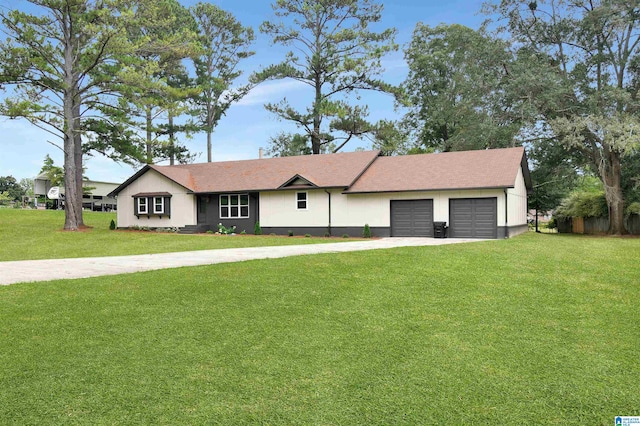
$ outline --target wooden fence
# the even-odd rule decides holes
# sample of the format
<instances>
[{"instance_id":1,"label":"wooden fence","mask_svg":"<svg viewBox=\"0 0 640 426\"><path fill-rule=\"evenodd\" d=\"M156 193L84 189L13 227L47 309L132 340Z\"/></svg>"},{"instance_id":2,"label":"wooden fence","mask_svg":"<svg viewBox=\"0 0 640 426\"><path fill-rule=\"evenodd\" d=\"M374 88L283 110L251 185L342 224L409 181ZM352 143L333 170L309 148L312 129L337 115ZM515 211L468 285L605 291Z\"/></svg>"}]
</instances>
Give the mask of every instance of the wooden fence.
<instances>
[{"instance_id":1,"label":"wooden fence","mask_svg":"<svg viewBox=\"0 0 640 426\"><path fill-rule=\"evenodd\" d=\"M587 218L577 217L573 218L559 219L557 222L558 228L558 232L563 233L592 234L606 234L609 227L609 218L599 218L591 217ZM630 234L636 235L640 235L640 215L632 215L625 218L625 227Z\"/></svg>"}]
</instances>

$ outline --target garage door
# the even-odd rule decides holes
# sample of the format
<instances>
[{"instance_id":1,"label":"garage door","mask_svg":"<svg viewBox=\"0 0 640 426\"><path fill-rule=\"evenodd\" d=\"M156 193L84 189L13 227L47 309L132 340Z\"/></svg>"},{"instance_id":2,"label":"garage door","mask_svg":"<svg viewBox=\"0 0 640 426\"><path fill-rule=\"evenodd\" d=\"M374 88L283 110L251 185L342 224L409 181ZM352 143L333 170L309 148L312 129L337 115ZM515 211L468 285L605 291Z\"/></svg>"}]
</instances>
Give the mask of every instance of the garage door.
<instances>
[{"instance_id":1,"label":"garage door","mask_svg":"<svg viewBox=\"0 0 640 426\"><path fill-rule=\"evenodd\" d=\"M400 237L433 237L433 200L393 200L391 203L391 236Z\"/></svg>"},{"instance_id":2,"label":"garage door","mask_svg":"<svg viewBox=\"0 0 640 426\"><path fill-rule=\"evenodd\" d=\"M497 198L479 198L475 199L450 199L450 220L449 237L456 238L497 238Z\"/></svg>"}]
</instances>

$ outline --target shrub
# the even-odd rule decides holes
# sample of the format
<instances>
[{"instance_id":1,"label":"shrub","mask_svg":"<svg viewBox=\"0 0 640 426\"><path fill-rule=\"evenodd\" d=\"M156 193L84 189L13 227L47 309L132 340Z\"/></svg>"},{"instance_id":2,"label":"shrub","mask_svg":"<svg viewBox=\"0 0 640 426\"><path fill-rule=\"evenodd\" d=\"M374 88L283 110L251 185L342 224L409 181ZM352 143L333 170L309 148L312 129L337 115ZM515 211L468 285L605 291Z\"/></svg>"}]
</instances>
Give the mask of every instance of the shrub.
<instances>
[{"instance_id":1,"label":"shrub","mask_svg":"<svg viewBox=\"0 0 640 426\"><path fill-rule=\"evenodd\" d=\"M608 209L604 192L602 191L577 191L572 193L562 201L561 205L557 209L556 214L559 218L574 217L608 217Z\"/></svg>"},{"instance_id":2,"label":"shrub","mask_svg":"<svg viewBox=\"0 0 640 426\"><path fill-rule=\"evenodd\" d=\"M246 235L247 234L246 230L242 230L240 234L242 235Z\"/></svg>"},{"instance_id":3,"label":"shrub","mask_svg":"<svg viewBox=\"0 0 640 426\"><path fill-rule=\"evenodd\" d=\"M236 229L236 226L228 227L229 228L225 227L222 223L220 223L217 225L218 229L218 233L225 235L234 234Z\"/></svg>"},{"instance_id":4,"label":"shrub","mask_svg":"<svg viewBox=\"0 0 640 426\"><path fill-rule=\"evenodd\" d=\"M308 234L308 233L304 235L306 239L307 238L311 237L311 234Z\"/></svg>"},{"instance_id":5,"label":"shrub","mask_svg":"<svg viewBox=\"0 0 640 426\"><path fill-rule=\"evenodd\" d=\"M349 238L349 235L347 234L343 234L342 238Z\"/></svg>"},{"instance_id":6,"label":"shrub","mask_svg":"<svg viewBox=\"0 0 640 426\"><path fill-rule=\"evenodd\" d=\"M110 223L109 228L111 230L115 230L116 228L116 224L114 220L112 219Z\"/></svg>"},{"instance_id":7,"label":"shrub","mask_svg":"<svg viewBox=\"0 0 640 426\"><path fill-rule=\"evenodd\" d=\"M371 238L371 232L370 228L368 224L366 224L364 225L363 234L363 238Z\"/></svg>"},{"instance_id":8,"label":"shrub","mask_svg":"<svg viewBox=\"0 0 640 426\"><path fill-rule=\"evenodd\" d=\"M212 234L215 233L211 230L207 230L206 233L208 234Z\"/></svg>"},{"instance_id":9,"label":"shrub","mask_svg":"<svg viewBox=\"0 0 640 426\"><path fill-rule=\"evenodd\" d=\"M255 223L254 230L254 235L262 235L262 231L259 220Z\"/></svg>"},{"instance_id":10,"label":"shrub","mask_svg":"<svg viewBox=\"0 0 640 426\"><path fill-rule=\"evenodd\" d=\"M550 229L556 229L557 227L557 219L554 217L553 217L548 221L547 226L547 228Z\"/></svg>"},{"instance_id":11,"label":"shrub","mask_svg":"<svg viewBox=\"0 0 640 426\"><path fill-rule=\"evenodd\" d=\"M271 233L268 235L273 236L277 236L276 233Z\"/></svg>"},{"instance_id":12,"label":"shrub","mask_svg":"<svg viewBox=\"0 0 640 426\"><path fill-rule=\"evenodd\" d=\"M294 236L294 234L292 230L288 230L288 236L290 237Z\"/></svg>"},{"instance_id":13,"label":"shrub","mask_svg":"<svg viewBox=\"0 0 640 426\"><path fill-rule=\"evenodd\" d=\"M640 215L640 202L633 202L627 207L626 212L627 215L631 215L633 214Z\"/></svg>"},{"instance_id":14,"label":"shrub","mask_svg":"<svg viewBox=\"0 0 640 426\"><path fill-rule=\"evenodd\" d=\"M324 237L328 238L332 236L331 235L328 231L326 233L325 231Z\"/></svg>"}]
</instances>

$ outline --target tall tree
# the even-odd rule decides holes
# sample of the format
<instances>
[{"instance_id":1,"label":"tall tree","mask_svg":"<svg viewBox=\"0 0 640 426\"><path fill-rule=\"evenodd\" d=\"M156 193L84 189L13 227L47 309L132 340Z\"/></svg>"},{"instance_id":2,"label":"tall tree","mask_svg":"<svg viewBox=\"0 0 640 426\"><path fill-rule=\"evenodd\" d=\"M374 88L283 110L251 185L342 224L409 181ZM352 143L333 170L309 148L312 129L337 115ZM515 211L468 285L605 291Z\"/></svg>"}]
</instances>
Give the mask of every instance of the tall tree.
<instances>
[{"instance_id":1,"label":"tall tree","mask_svg":"<svg viewBox=\"0 0 640 426\"><path fill-rule=\"evenodd\" d=\"M210 3L199 3L190 10L196 22L199 36L200 52L193 57L196 73L196 85L201 92L191 100L195 106L193 113L197 116L199 127L207 134L207 161L212 162L212 134L219 121L233 103L239 100L248 93L252 85L247 85L232 89L233 82L243 73L239 68L241 61L252 56L254 52L248 49L255 39L253 28L243 26L232 14Z\"/></svg>"},{"instance_id":2,"label":"tall tree","mask_svg":"<svg viewBox=\"0 0 640 426\"><path fill-rule=\"evenodd\" d=\"M404 119L404 124L421 150L452 151L470 149L481 149L512 146L517 143L514 138L520 129L520 123L513 104L506 102L507 97L503 85L506 66L512 59L506 42L486 35L482 30L477 31L461 25L440 25L434 28L418 22L411 41L404 54L409 67L409 74L403 86L409 110Z\"/></svg>"},{"instance_id":3,"label":"tall tree","mask_svg":"<svg viewBox=\"0 0 640 426\"><path fill-rule=\"evenodd\" d=\"M277 0L273 6L276 17L281 18L280 22L263 22L260 31L273 37L273 43L293 47L282 63L270 66L252 76L252 81L261 82L266 80L291 78L307 85L312 89L311 105L304 111L298 111L284 99L279 103L265 105L266 109L283 119L292 122L308 136L313 154L319 154L324 146L334 143L337 152L354 136L362 136L375 128L365 120L368 113L366 106L350 105L347 96L360 90L372 90L391 93L397 93L393 87L378 78L382 72L381 59L387 52L397 49L394 39L396 29L388 29L381 32L371 31L369 26L380 22L383 6L370 0Z\"/></svg>"},{"instance_id":4,"label":"tall tree","mask_svg":"<svg viewBox=\"0 0 640 426\"><path fill-rule=\"evenodd\" d=\"M7 38L0 45L0 84L13 86L13 91L0 108L0 114L15 117L23 117L61 139L64 152L65 186L65 230L76 230L83 225L82 214L82 118L93 111L95 106L102 103L104 95L108 92L106 84L112 81L116 72L115 57L128 51L129 47L123 27L130 23L130 12L125 0L27 0L35 10L33 14L18 10L0 10L0 18Z\"/></svg>"},{"instance_id":5,"label":"tall tree","mask_svg":"<svg viewBox=\"0 0 640 426\"><path fill-rule=\"evenodd\" d=\"M20 200L25 193L23 188L16 180L13 176L9 175L10 176L0 176L0 192L6 192L11 199L12 200Z\"/></svg>"},{"instance_id":6,"label":"tall tree","mask_svg":"<svg viewBox=\"0 0 640 426\"><path fill-rule=\"evenodd\" d=\"M507 23L501 30L511 35L514 43L520 47L518 54L524 65L511 69L512 87L520 99L525 99L535 109L537 123L544 122L550 126L558 140L569 150L580 154L585 164L597 172L604 185L610 220L609 234L624 234L624 199L621 183L621 168L626 157L640 142L640 121L637 116L640 81L639 31L640 9L637 2L629 0L561 1L504 0L487 9L488 13L498 14Z\"/></svg>"},{"instance_id":7,"label":"tall tree","mask_svg":"<svg viewBox=\"0 0 640 426\"><path fill-rule=\"evenodd\" d=\"M401 123L387 120L380 120L377 124L370 137L374 149L379 149L383 155L387 156L403 154L413 153L412 148L408 142L408 133L406 129L402 128Z\"/></svg>"},{"instance_id":8,"label":"tall tree","mask_svg":"<svg viewBox=\"0 0 640 426\"><path fill-rule=\"evenodd\" d=\"M195 93L190 86L182 60L196 52L195 23L188 10L176 0L157 0L140 3L135 11L136 25L128 27L128 35L134 45L144 44L147 48L137 50L138 59L129 78L133 79L130 89L126 91L127 98L140 119L138 125L144 133L145 163L150 164L167 159L174 160L176 156L189 155L184 147L178 147L175 136L178 131L185 130L175 125L174 118L187 109L182 105Z\"/></svg>"},{"instance_id":9,"label":"tall tree","mask_svg":"<svg viewBox=\"0 0 640 426\"><path fill-rule=\"evenodd\" d=\"M554 143L552 139L545 139L532 142L528 151L528 156L531 168L531 177L533 184L533 192L529 199L529 205L539 211L547 211L552 210L559 206L562 200L568 196L571 191L576 189L580 182L580 177L585 175L585 171L581 167L579 159L572 158L561 145Z\"/></svg>"},{"instance_id":10,"label":"tall tree","mask_svg":"<svg viewBox=\"0 0 640 426\"><path fill-rule=\"evenodd\" d=\"M65 181L64 172L63 168L56 166L53 159L47 154L45 157L43 165L39 173L44 173L50 182L51 186L63 186Z\"/></svg>"},{"instance_id":11,"label":"tall tree","mask_svg":"<svg viewBox=\"0 0 640 426\"><path fill-rule=\"evenodd\" d=\"M308 155L312 154L311 150L308 143L308 138L304 135L281 132L275 136L270 138L270 142L266 152L266 154L272 157L281 157L303 155Z\"/></svg>"}]
</instances>

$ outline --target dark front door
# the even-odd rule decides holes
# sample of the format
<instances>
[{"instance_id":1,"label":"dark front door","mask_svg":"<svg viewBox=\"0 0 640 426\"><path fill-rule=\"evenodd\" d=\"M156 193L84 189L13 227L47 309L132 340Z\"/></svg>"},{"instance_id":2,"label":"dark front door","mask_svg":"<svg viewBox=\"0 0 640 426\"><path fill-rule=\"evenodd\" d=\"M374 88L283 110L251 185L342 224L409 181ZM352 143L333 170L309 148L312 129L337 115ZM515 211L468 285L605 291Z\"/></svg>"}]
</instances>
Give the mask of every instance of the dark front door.
<instances>
[{"instance_id":1,"label":"dark front door","mask_svg":"<svg viewBox=\"0 0 640 426\"><path fill-rule=\"evenodd\" d=\"M427 199L423 200L391 200L391 236L396 237L433 237L433 200Z\"/></svg>"},{"instance_id":2,"label":"dark front door","mask_svg":"<svg viewBox=\"0 0 640 426\"><path fill-rule=\"evenodd\" d=\"M202 196L198 196L197 199L197 223L198 225L207 223L207 205L209 201L207 197Z\"/></svg>"}]
</instances>

